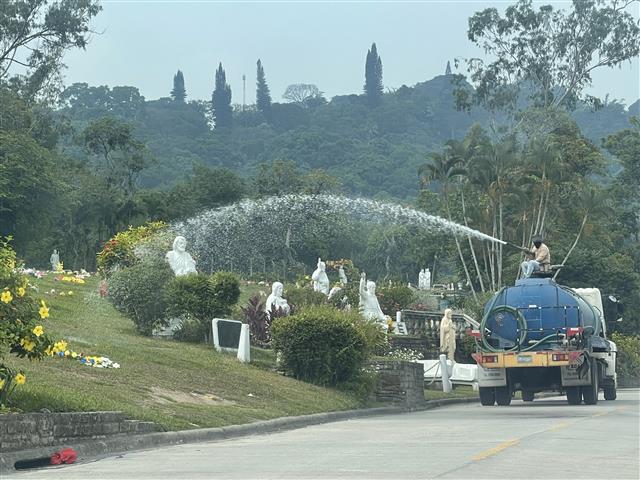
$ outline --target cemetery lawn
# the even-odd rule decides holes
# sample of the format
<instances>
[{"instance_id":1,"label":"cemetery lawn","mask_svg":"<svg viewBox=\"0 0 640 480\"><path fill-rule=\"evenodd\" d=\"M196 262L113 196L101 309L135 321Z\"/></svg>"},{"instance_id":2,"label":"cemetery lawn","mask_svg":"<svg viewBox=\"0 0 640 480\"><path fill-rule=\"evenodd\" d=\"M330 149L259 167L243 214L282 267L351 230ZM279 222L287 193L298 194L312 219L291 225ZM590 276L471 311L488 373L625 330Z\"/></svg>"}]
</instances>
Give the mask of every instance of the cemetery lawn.
<instances>
[{"instance_id":1,"label":"cemetery lawn","mask_svg":"<svg viewBox=\"0 0 640 480\"><path fill-rule=\"evenodd\" d=\"M8 365L24 371L27 383L16 388L10 402L25 411L82 411L121 410L131 418L156 422L169 430L232 425L281 417L358 408L365 406L357 397L344 392L318 387L283 376L272 371L274 360L272 352L252 349L252 365L240 364L233 355L217 353L212 347L146 337L136 333L132 322L115 311L108 301L97 294L98 277L89 278L83 285L57 281L51 273L41 280L30 277L30 282L38 287L37 299L44 299L50 309L50 317L41 322L45 330L54 340L65 339L70 349L88 355L105 356L122 365L118 370L87 367L70 358L48 357L39 363L7 356ZM47 294L53 288L56 294Z\"/></svg>"}]
</instances>

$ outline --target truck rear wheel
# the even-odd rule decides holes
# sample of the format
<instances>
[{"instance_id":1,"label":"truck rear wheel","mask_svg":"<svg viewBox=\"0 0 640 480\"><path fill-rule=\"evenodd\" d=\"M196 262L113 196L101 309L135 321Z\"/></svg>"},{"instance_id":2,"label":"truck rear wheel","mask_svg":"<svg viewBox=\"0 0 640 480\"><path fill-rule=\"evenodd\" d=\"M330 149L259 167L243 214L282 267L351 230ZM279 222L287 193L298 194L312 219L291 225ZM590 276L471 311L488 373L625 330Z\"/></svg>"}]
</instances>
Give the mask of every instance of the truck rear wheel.
<instances>
[{"instance_id":1,"label":"truck rear wheel","mask_svg":"<svg viewBox=\"0 0 640 480\"><path fill-rule=\"evenodd\" d=\"M506 406L510 405L512 396L511 391L508 385L501 387L496 387L495 390L496 403L501 406Z\"/></svg>"},{"instance_id":2,"label":"truck rear wheel","mask_svg":"<svg viewBox=\"0 0 640 480\"><path fill-rule=\"evenodd\" d=\"M493 406L495 402L495 387L479 387L479 395L482 406Z\"/></svg>"},{"instance_id":3,"label":"truck rear wheel","mask_svg":"<svg viewBox=\"0 0 640 480\"><path fill-rule=\"evenodd\" d=\"M609 401L611 400L615 400L617 397L617 393L615 385L610 387L604 387L604 399Z\"/></svg>"},{"instance_id":4,"label":"truck rear wheel","mask_svg":"<svg viewBox=\"0 0 640 480\"><path fill-rule=\"evenodd\" d=\"M522 393L522 400L526 402L532 402L534 399L535 395L533 391L527 390L523 390Z\"/></svg>"},{"instance_id":5,"label":"truck rear wheel","mask_svg":"<svg viewBox=\"0 0 640 480\"><path fill-rule=\"evenodd\" d=\"M580 387L576 386L571 386L566 388L567 401L569 405L579 405L582 400L582 393Z\"/></svg>"},{"instance_id":6,"label":"truck rear wheel","mask_svg":"<svg viewBox=\"0 0 640 480\"><path fill-rule=\"evenodd\" d=\"M583 398L586 405L593 405L597 404L598 400L599 380L598 364L596 360L592 360L590 367L591 385L581 387L582 393Z\"/></svg>"}]
</instances>

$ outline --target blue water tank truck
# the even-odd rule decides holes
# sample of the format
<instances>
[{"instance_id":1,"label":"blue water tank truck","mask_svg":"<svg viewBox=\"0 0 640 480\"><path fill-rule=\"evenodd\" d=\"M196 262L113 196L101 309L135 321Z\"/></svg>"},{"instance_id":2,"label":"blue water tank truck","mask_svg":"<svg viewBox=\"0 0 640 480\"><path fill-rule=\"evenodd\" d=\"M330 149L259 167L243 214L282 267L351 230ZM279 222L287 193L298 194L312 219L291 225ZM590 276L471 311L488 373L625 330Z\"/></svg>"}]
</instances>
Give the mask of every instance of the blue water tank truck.
<instances>
[{"instance_id":1,"label":"blue water tank truck","mask_svg":"<svg viewBox=\"0 0 640 480\"><path fill-rule=\"evenodd\" d=\"M605 400L615 400L617 383L616 374L616 344L606 338L606 328L600 291L596 288L574 289L557 284L553 279L532 277L515 281L515 285L503 288L487 303L479 329L472 332L477 341L477 351L473 356L478 365L479 394L482 405L509 405L515 392L520 391L524 401L533 401L535 393L545 391L565 392L569 404L597 404L599 390L603 389Z\"/></svg>"}]
</instances>

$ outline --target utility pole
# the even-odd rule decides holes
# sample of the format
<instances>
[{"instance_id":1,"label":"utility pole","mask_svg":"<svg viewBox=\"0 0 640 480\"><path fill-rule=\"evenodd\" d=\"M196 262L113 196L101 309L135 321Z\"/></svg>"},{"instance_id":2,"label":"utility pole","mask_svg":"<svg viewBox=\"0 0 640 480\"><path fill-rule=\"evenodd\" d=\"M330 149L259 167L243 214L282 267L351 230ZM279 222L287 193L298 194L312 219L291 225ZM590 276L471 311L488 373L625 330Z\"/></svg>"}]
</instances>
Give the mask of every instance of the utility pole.
<instances>
[{"instance_id":1,"label":"utility pole","mask_svg":"<svg viewBox=\"0 0 640 480\"><path fill-rule=\"evenodd\" d=\"M244 113L246 101L246 75L244 74L242 75L243 85L243 95L242 110Z\"/></svg>"}]
</instances>

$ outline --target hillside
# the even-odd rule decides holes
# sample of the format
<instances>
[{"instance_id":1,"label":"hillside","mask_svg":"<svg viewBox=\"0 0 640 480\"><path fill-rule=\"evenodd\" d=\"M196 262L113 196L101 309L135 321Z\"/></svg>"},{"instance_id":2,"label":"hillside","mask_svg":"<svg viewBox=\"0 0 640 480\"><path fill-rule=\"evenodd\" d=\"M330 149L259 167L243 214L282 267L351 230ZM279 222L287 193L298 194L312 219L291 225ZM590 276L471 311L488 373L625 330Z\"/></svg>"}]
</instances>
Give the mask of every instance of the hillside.
<instances>
[{"instance_id":1,"label":"hillside","mask_svg":"<svg viewBox=\"0 0 640 480\"><path fill-rule=\"evenodd\" d=\"M340 180L345 192L373 197L412 198L419 188L417 170L429 152L438 151L449 138L461 138L475 121L488 128L490 117L487 112L477 109L468 114L454 109L452 76L442 75L410 87L405 86L384 95L382 104L372 109L360 95L336 96L328 102L321 100L304 104L288 103L284 104L274 103L268 119L252 106L234 113L234 126L230 129L211 130L207 102L176 103L167 98L147 102L134 87L90 87L85 84L74 84L65 91L63 113L79 133L89 121L105 115L115 116L133 123L140 140L146 143L155 160L154 164L143 173L142 182L145 187L168 187L189 173L194 164L226 167L246 177L254 175L259 164L277 159L294 161L303 172L322 168ZM572 114L585 135L598 145L605 136L627 127L630 115L636 105L627 110L614 100L595 112L586 107L579 108ZM84 155L79 148L70 148L78 156Z\"/></svg>"}]
</instances>

